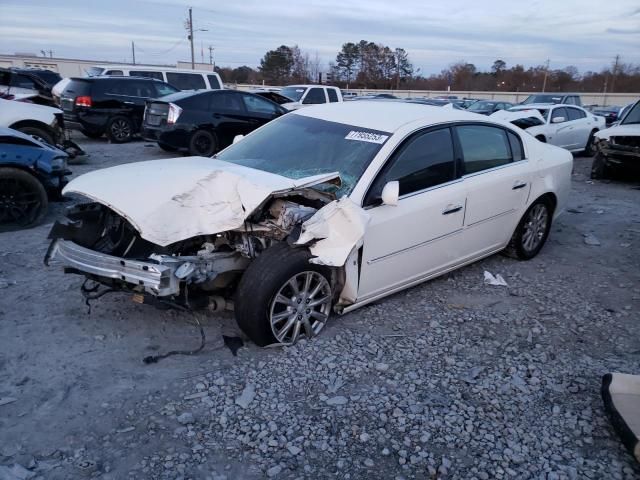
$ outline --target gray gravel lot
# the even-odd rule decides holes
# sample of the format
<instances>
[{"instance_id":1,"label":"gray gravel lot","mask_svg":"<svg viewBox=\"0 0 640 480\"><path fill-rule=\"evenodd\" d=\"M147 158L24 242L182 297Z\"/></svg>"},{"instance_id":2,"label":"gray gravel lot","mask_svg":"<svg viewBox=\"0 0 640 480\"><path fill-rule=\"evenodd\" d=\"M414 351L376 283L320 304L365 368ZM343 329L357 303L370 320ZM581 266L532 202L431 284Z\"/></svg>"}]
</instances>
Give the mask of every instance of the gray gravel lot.
<instances>
[{"instance_id":1,"label":"gray gravel lot","mask_svg":"<svg viewBox=\"0 0 640 480\"><path fill-rule=\"evenodd\" d=\"M16 400L0 406L0 478L199 479L318 478L637 479L640 471L605 419L599 392L601 375L609 371L640 373L640 179L606 183L588 181L589 159L576 156L570 210L556 222L543 252L531 262L520 262L497 255L344 316L334 318L319 338L286 348L260 349L249 343L234 357L224 345L220 334L239 335L231 314L201 316L208 339L204 351L194 357L173 357L145 366L141 358L152 353L198 346L199 334L185 313L136 304L126 295L106 296L94 303L90 316L78 290L82 279L42 265L48 230L67 205L56 204L42 226L29 230L0 234L0 398ZM140 141L122 146L80 139L90 156L86 163L72 166L75 174L122 163L172 156ZM510 287L496 287L483 284L483 271L502 274Z\"/></svg>"}]
</instances>

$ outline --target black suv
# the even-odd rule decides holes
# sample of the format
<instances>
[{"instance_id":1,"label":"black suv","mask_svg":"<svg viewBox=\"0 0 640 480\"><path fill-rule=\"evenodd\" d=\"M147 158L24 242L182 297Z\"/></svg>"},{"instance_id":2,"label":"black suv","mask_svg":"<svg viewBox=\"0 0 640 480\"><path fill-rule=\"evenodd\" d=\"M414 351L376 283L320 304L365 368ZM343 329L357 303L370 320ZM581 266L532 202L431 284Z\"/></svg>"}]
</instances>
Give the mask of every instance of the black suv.
<instances>
[{"instance_id":1,"label":"black suv","mask_svg":"<svg viewBox=\"0 0 640 480\"><path fill-rule=\"evenodd\" d=\"M210 90L208 91L188 91L176 93L157 100L148 101L144 119L142 135L145 140L156 141L161 148L167 151L181 151L200 156L210 156L231 144L236 135L245 135L273 119L285 114L287 110L272 101L251 93L228 90Z\"/></svg>"},{"instance_id":2,"label":"black suv","mask_svg":"<svg viewBox=\"0 0 640 480\"><path fill-rule=\"evenodd\" d=\"M180 91L174 87L157 79L138 77L122 77L104 76L106 77L72 78L63 91L61 97L61 107L64 113L65 127L79 130L89 138L98 138L104 134L114 143L122 143L130 141L133 135L140 131L145 107L145 102L149 99L160 97Z\"/></svg>"}]
</instances>

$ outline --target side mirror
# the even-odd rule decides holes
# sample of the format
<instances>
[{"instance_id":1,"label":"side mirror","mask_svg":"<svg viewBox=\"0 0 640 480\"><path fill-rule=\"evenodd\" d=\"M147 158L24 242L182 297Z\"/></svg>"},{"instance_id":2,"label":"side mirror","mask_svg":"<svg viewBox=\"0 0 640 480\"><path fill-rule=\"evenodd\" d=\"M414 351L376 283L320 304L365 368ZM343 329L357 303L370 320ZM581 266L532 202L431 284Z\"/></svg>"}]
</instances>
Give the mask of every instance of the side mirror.
<instances>
[{"instance_id":1,"label":"side mirror","mask_svg":"<svg viewBox=\"0 0 640 480\"><path fill-rule=\"evenodd\" d=\"M552 119L552 123L562 123L566 121L565 117L555 117Z\"/></svg>"},{"instance_id":2,"label":"side mirror","mask_svg":"<svg viewBox=\"0 0 640 480\"><path fill-rule=\"evenodd\" d=\"M236 135L234 138L232 143L235 144L244 138L244 135Z\"/></svg>"},{"instance_id":3,"label":"side mirror","mask_svg":"<svg viewBox=\"0 0 640 480\"><path fill-rule=\"evenodd\" d=\"M397 206L399 198L399 181L391 181L386 183L382 191L381 196L382 202L384 205Z\"/></svg>"}]
</instances>

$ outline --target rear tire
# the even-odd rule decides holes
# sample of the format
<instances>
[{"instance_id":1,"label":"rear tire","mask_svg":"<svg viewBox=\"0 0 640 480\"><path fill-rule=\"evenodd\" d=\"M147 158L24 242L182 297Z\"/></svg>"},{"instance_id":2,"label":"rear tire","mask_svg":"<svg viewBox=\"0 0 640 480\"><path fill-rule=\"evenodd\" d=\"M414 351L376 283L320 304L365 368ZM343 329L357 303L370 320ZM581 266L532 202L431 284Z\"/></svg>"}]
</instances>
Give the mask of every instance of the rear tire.
<instances>
[{"instance_id":1,"label":"rear tire","mask_svg":"<svg viewBox=\"0 0 640 480\"><path fill-rule=\"evenodd\" d=\"M331 275L328 268L309 263L312 254L305 248L293 248L284 242L276 244L265 250L252 262L244 273L236 290L235 311L236 321L243 332L257 345L264 346L275 343L294 343L301 336L311 337L317 335L324 326L329 316L333 300L333 294L330 282ZM294 284L289 282L296 282L299 293L287 289ZM310 279L307 289L306 278ZM317 306L313 304L322 300Z\"/></svg>"},{"instance_id":2,"label":"rear tire","mask_svg":"<svg viewBox=\"0 0 640 480\"><path fill-rule=\"evenodd\" d=\"M506 255L522 260L529 260L535 257L540 251L546 242L550 231L552 221L553 209L550 201L543 197L536 200L526 211L515 230L509 243L505 250Z\"/></svg>"},{"instance_id":3,"label":"rear tire","mask_svg":"<svg viewBox=\"0 0 640 480\"><path fill-rule=\"evenodd\" d=\"M29 135L43 142L51 145L55 145L55 142L53 136L43 128L27 126L25 127L21 127L17 129L19 131L27 135Z\"/></svg>"},{"instance_id":4,"label":"rear tire","mask_svg":"<svg viewBox=\"0 0 640 480\"><path fill-rule=\"evenodd\" d=\"M133 123L129 118L122 116L115 116L108 123L106 131L106 135L112 143L126 143L132 140L134 129Z\"/></svg>"},{"instance_id":5,"label":"rear tire","mask_svg":"<svg viewBox=\"0 0 640 480\"><path fill-rule=\"evenodd\" d=\"M606 159L602 153L597 153L593 159L590 177L592 179L606 179L610 177L610 167L606 163Z\"/></svg>"},{"instance_id":6,"label":"rear tire","mask_svg":"<svg viewBox=\"0 0 640 480\"><path fill-rule=\"evenodd\" d=\"M189 152L191 155L198 156L209 157L216 153L218 146L216 138L214 134L206 130L196 130L191 137L189 144Z\"/></svg>"},{"instance_id":7,"label":"rear tire","mask_svg":"<svg viewBox=\"0 0 640 480\"><path fill-rule=\"evenodd\" d=\"M47 192L41 182L28 172L15 168L1 167L0 172L0 231L17 227L23 228L36 226L41 222L47 212L48 204Z\"/></svg>"}]
</instances>

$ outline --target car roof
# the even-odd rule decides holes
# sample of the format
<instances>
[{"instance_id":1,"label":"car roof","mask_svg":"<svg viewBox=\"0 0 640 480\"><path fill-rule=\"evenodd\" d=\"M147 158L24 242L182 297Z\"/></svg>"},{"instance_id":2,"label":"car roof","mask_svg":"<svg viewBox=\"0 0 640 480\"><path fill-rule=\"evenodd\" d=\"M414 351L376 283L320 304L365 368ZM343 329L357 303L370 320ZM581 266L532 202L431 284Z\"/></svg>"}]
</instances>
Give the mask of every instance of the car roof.
<instances>
[{"instance_id":1,"label":"car roof","mask_svg":"<svg viewBox=\"0 0 640 480\"><path fill-rule=\"evenodd\" d=\"M102 80L113 81L118 80L122 81L141 80L160 82L164 83L164 81L156 78L140 76L128 76L98 75L100 76L84 77L71 77L71 80L88 81Z\"/></svg>"},{"instance_id":2,"label":"car roof","mask_svg":"<svg viewBox=\"0 0 640 480\"><path fill-rule=\"evenodd\" d=\"M288 85L282 88L292 87L297 88L309 88L313 87L330 88L338 88L336 87L326 85L310 84L297 84L293 85Z\"/></svg>"},{"instance_id":3,"label":"car roof","mask_svg":"<svg viewBox=\"0 0 640 480\"><path fill-rule=\"evenodd\" d=\"M584 108L578 105L568 104L562 104L540 103L534 103L532 104L520 105L516 105L512 108L520 110L525 109L531 109L535 108L536 109L540 108L545 109L560 107L572 107L584 110Z\"/></svg>"},{"instance_id":4,"label":"car roof","mask_svg":"<svg viewBox=\"0 0 640 480\"><path fill-rule=\"evenodd\" d=\"M463 110L449 109L416 103L363 101L364 102L342 102L318 105L290 112L289 115L298 115L370 129L388 132L394 132L404 125L421 119L426 125L452 121L479 120L487 121L486 117Z\"/></svg>"},{"instance_id":5,"label":"car roof","mask_svg":"<svg viewBox=\"0 0 640 480\"><path fill-rule=\"evenodd\" d=\"M125 64L109 64L105 65L95 65L92 67L108 69L122 69L140 71L156 71L163 72L186 73L191 73L214 74L219 75L217 72L206 70L189 69L172 67L154 66L137 65Z\"/></svg>"}]
</instances>

